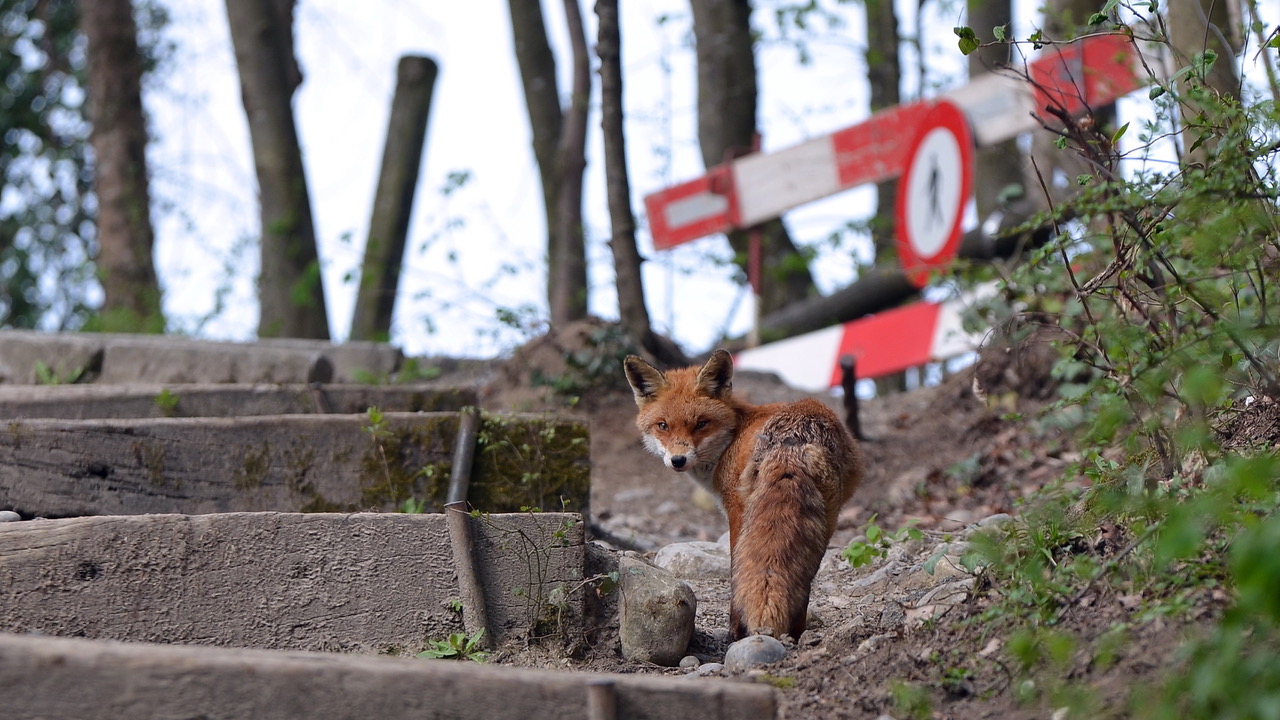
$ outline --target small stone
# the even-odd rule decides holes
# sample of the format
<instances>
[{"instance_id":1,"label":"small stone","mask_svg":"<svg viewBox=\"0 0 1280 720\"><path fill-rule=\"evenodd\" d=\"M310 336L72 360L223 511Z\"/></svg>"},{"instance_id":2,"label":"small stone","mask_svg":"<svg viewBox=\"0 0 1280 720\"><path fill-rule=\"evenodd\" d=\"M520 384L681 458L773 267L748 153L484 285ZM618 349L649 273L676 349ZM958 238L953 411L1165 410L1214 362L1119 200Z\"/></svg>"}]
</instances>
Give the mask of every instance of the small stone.
<instances>
[{"instance_id":1,"label":"small stone","mask_svg":"<svg viewBox=\"0 0 1280 720\"><path fill-rule=\"evenodd\" d=\"M21 516L16 512L9 510L0 511L0 522L13 522L22 520Z\"/></svg>"},{"instance_id":2,"label":"small stone","mask_svg":"<svg viewBox=\"0 0 1280 720\"><path fill-rule=\"evenodd\" d=\"M688 655L681 659L678 666L683 669L695 669L700 666L700 662L696 656Z\"/></svg>"},{"instance_id":3,"label":"small stone","mask_svg":"<svg viewBox=\"0 0 1280 720\"><path fill-rule=\"evenodd\" d=\"M1006 513L999 513L989 516L978 521L977 526L983 528L1000 526L1013 521L1013 517Z\"/></svg>"},{"instance_id":4,"label":"small stone","mask_svg":"<svg viewBox=\"0 0 1280 720\"><path fill-rule=\"evenodd\" d=\"M695 672L699 676L706 676L717 675L721 673L725 666L721 663L715 663L713 662L700 665Z\"/></svg>"},{"instance_id":5,"label":"small stone","mask_svg":"<svg viewBox=\"0 0 1280 720\"><path fill-rule=\"evenodd\" d=\"M786 650L782 643L776 639L765 635L753 635L733 643L726 652L724 665L730 669L741 670L756 665L770 664L781 660L786 657Z\"/></svg>"}]
</instances>

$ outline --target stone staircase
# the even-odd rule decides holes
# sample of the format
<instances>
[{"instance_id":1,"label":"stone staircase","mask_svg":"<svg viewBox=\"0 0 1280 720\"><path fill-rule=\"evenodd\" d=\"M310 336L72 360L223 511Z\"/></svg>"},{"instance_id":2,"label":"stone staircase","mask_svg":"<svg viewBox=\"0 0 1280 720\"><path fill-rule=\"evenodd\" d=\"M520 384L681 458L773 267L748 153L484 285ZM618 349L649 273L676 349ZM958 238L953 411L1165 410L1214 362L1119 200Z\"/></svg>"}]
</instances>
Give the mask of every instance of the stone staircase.
<instances>
[{"instance_id":1,"label":"stone staircase","mask_svg":"<svg viewBox=\"0 0 1280 720\"><path fill-rule=\"evenodd\" d=\"M293 340L243 344L122 335L82 335L0 331L0 508L22 519L0 523L0 679L7 717L590 718L757 718L777 715L771 688L735 683L526 670L411 657L437 640L481 626L497 647L535 642L572 652L598 623L583 518L589 511L590 461L585 426L543 415L488 413L469 424L464 409L477 403L475 387L367 384L393 375L405 360L396 348L372 343L333 344ZM441 513L463 474L468 508Z\"/></svg>"}]
</instances>

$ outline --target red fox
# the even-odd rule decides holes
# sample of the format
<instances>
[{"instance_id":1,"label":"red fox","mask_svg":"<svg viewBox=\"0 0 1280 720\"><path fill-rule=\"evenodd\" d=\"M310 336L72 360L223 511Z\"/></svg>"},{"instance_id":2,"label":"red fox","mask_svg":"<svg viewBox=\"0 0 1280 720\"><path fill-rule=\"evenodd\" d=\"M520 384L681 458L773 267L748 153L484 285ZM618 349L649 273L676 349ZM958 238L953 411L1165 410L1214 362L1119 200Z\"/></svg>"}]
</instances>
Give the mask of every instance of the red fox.
<instances>
[{"instance_id":1,"label":"red fox","mask_svg":"<svg viewBox=\"0 0 1280 720\"><path fill-rule=\"evenodd\" d=\"M703 366L661 372L637 356L628 356L622 364L639 409L637 423L646 447L677 473L686 473L719 497L730 527L731 588L730 631L735 641L765 626L798 639L805 628L811 584L836 525L838 512L855 490L863 474L862 454L857 442L829 407L814 399L754 406L732 396L733 359L726 350L716 350Z\"/></svg>"}]
</instances>

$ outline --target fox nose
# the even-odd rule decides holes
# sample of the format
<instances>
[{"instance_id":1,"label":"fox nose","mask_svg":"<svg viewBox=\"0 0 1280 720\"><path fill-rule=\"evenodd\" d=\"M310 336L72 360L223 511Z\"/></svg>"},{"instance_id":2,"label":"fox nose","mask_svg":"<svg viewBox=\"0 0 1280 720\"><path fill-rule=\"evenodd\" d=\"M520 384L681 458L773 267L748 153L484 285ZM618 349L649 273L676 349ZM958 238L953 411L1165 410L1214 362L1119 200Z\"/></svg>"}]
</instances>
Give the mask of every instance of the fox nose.
<instances>
[{"instance_id":1,"label":"fox nose","mask_svg":"<svg viewBox=\"0 0 1280 720\"><path fill-rule=\"evenodd\" d=\"M684 467L687 461L686 456L682 455L673 455L671 458L671 466L675 469L680 469Z\"/></svg>"}]
</instances>

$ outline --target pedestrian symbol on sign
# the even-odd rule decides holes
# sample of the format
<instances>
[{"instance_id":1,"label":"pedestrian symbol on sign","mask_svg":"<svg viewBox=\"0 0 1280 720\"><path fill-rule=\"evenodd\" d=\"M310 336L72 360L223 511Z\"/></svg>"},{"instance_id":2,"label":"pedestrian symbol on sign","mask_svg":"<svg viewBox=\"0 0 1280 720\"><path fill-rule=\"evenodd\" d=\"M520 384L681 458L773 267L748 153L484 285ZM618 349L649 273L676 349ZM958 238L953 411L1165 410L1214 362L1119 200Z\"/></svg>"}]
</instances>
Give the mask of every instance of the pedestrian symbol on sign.
<instances>
[{"instance_id":1,"label":"pedestrian symbol on sign","mask_svg":"<svg viewBox=\"0 0 1280 720\"><path fill-rule=\"evenodd\" d=\"M964 207L971 193L972 142L966 119L960 110L949 102L938 102L923 120L899 189L897 202L898 248L903 267L911 281L921 288L927 283L930 271L942 268L954 258L959 246Z\"/></svg>"}]
</instances>

